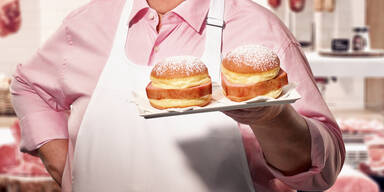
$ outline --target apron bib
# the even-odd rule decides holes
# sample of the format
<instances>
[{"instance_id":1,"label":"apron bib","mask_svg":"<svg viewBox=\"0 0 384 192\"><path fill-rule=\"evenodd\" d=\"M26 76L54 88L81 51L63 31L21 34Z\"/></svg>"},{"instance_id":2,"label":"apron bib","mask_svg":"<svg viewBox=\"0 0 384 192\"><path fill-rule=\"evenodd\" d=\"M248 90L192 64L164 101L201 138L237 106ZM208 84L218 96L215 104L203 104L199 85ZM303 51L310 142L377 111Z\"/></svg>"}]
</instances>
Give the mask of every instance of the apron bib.
<instances>
[{"instance_id":1,"label":"apron bib","mask_svg":"<svg viewBox=\"0 0 384 192\"><path fill-rule=\"evenodd\" d=\"M109 59L104 68L89 103L79 130L74 155L72 175L72 186L74 192L104 192L108 191L119 192L237 192L250 192L254 191L241 136L236 122L220 112L215 112L162 118L147 120L139 116L138 111L135 104L131 102L132 90L144 90L149 80L151 67L137 65L133 63L126 57L125 44L128 32L128 21L133 0L127 0L122 13ZM207 22L206 41L206 47L202 59L206 63L212 78L218 81L221 56L221 36L222 28L217 26L222 20L224 8L224 0L212 0Z\"/></svg>"}]
</instances>

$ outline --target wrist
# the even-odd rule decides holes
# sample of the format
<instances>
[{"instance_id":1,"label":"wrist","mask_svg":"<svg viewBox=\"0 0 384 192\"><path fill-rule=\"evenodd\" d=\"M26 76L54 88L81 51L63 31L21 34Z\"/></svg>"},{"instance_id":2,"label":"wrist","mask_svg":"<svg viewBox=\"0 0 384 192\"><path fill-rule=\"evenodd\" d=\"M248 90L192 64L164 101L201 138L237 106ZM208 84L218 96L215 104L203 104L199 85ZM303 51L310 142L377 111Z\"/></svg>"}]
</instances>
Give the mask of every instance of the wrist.
<instances>
[{"instance_id":1,"label":"wrist","mask_svg":"<svg viewBox=\"0 0 384 192\"><path fill-rule=\"evenodd\" d=\"M311 138L307 124L303 117L299 114L289 105L284 105L280 113L269 119L269 121L255 123L250 125L261 146L265 159L268 164L277 169L286 175L293 175L307 170L311 165Z\"/></svg>"},{"instance_id":2,"label":"wrist","mask_svg":"<svg viewBox=\"0 0 384 192\"><path fill-rule=\"evenodd\" d=\"M295 111L292 106L288 105L282 105L280 112L270 116L271 118L264 120L266 121L261 121L250 124L250 126L258 139L263 139L267 142L277 142L274 140L281 140L285 142L293 143L301 140L307 137L310 137L309 132L309 128L308 130L307 124L303 117Z\"/></svg>"},{"instance_id":3,"label":"wrist","mask_svg":"<svg viewBox=\"0 0 384 192\"><path fill-rule=\"evenodd\" d=\"M253 128L256 127L259 129L263 128L263 127L267 128L275 125L278 124L282 123L283 120L286 115L283 113L287 113L287 109L288 105L281 105L277 106L272 106L271 109L266 112L267 113L263 115L263 117L253 121L248 125Z\"/></svg>"}]
</instances>

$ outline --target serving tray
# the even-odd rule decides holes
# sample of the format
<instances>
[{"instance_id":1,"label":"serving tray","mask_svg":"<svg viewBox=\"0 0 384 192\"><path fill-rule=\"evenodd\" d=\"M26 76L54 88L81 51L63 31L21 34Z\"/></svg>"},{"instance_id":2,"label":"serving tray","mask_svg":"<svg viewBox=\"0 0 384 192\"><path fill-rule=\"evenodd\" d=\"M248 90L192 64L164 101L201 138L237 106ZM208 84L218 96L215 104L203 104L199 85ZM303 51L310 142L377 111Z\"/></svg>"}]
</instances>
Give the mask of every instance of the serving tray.
<instances>
[{"instance_id":1,"label":"serving tray","mask_svg":"<svg viewBox=\"0 0 384 192\"><path fill-rule=\"evenodd\" d=\"M151 106L147 97L145 91L133 91L133 101L137 106L139 113L139 115L147 119L179 115L184 115L198 113L202 113L218 111L223 111L239 109L252 108L257 107L277 105L293 103L301 97L295 88L294 84L289 84L283 87L282 94L276 99L268 97L262 96L257 97L247 101L241 102L234 102L225 97L222 90L221 86L217 83L213 83L212 92L212 99L211 103L203 107L174 108L161 110L155 108Z\"/></svg>"}]
</instances>

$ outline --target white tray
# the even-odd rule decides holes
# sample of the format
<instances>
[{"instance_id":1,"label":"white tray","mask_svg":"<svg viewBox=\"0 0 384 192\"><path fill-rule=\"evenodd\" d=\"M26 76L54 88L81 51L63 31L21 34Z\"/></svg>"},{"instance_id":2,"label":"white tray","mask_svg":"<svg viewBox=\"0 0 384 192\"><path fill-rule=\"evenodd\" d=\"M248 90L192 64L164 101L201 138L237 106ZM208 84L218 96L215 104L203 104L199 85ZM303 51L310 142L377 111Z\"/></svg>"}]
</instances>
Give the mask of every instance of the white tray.
<instances>
[{"instance_id":1,"label":"white tray","mask_svg":"<svg viewBox=\"0 0 384 192\"><path fill-rule=\"evenodd\" d=\"M280 97L276 99L270 98L271 97L260 96L244 102L235 102L231 101L224 96L220 85L213 83L212 92L212 99L211 103L206 106L201 107L176 108L161 110L157 109L151 106L145 92L133 91L133 102L137 105L140 115L147 119L152 118L165 117L169 116L182 115L197 113L211 112L216 111L223 111L249 108L274 105L294 103L296 100L300 99L300 95L296 90L294 85L290 84L283 87L283 91Z\"/></svg>"}]
</instances>

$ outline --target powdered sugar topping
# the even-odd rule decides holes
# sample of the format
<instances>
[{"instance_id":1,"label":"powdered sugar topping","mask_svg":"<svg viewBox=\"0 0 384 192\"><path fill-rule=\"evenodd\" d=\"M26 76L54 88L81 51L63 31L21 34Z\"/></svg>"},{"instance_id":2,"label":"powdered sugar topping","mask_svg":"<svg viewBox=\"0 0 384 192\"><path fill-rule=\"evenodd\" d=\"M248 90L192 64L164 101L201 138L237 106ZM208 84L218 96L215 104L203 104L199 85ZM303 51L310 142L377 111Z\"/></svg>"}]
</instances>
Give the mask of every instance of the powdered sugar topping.
<instances>
[{"instance_id":1,"label":"powdered sugar topping","mask_svg":"<svg viewBox=\"0 0 384 192\"><path fill-rule=\"evenodd\" d=\"M226 55L226 59L229 59L239 66L244 64L249 66L256 70L265 71L267 71L277 66L279 66L279 60L277 55L270 49L266 47L259 45L246 45L238 47L237 48L231 51Z\"/></svg>"},{"instance_id":2,"label":"powdered sugar topping","mask_svg":"<svg viewBox=\"0 0 384 192\"><path fill-rule=\"evenodd\" d=\"M171 73L182 74L190 75L191 74L203 72L207 70L206 66L204 64L199 58L192 56L172 56L174 57L169 57L156 64L154 68L153 67L153 72L158 76L162 76L171 72Z\"/></svg>"}]
</instances>

